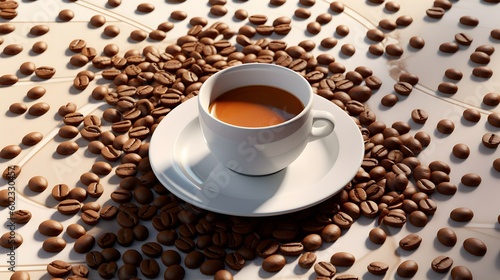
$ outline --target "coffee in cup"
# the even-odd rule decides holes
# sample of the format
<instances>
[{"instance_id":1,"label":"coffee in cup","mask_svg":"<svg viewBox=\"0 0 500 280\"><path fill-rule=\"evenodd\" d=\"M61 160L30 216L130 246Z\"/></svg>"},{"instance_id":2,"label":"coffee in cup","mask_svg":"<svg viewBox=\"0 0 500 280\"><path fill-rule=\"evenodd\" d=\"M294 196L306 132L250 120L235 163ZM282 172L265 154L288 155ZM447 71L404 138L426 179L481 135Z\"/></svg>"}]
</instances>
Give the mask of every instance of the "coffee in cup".
<instances>
[{"instance_id":1,"label":"coffee in cup","mask_svg":"<svg viewBox=\"0 0 500 280\"><path fill-rule=\"evenodd\" d=\"M218 161L226 167L235 172L246 175L268 175L279 171L287 167L302 153L308 142L328 135L333 131L335 119L331 113L313 109L313 93L310 85L305 78L295 71L278 65L269 64L250 63L230 67L220 71L207 79L199 90L198 99L199 119L202 132L209 150Z\"/></svg>"}]
</instances>

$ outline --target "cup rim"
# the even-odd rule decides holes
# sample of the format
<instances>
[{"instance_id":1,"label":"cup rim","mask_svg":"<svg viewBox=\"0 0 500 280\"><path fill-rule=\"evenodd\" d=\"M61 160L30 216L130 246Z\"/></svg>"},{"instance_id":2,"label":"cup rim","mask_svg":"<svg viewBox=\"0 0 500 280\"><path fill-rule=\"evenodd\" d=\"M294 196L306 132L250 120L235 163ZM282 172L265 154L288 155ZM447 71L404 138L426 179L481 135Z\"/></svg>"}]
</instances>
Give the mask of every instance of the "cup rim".
<instances>
[{"instance_id":1,"label":"cup rim","mask_svg":"<svg viewBox=\"0 0 500 280\"><path fill-rule=\"evenodd\" d=\"M300 112L292 118L280 123L268 126L254 127L249 127L236 125L225 122L220 120L215 117L208 111L208 107L202 105L200 96L198 96L198 107L202 109L205 114L209 116L209 118L218 123L229 127L234 128L248 130L257 130L277 128L283 126L284 126L301 118L311 109L313 101L313 95L312 88L308 81L304 77L298 73L286 67L274 64L251 63L248 63L229 67L218 72L209 77L209 79L222 75L223 73L232 69L241 68L250 66L265 67L275 67L281 70L287 71L293 75L297 76L297 79L301 79L307 85L309 94L308 95L308 100L307 104L303 104L304 108ZM200 94L205 84L204 82L200 88L199 92ZM288 92L296 96L293 92L286 90ZM283 89L277 86L271 86L278 88Z\"/></svg>"}]
</instances>

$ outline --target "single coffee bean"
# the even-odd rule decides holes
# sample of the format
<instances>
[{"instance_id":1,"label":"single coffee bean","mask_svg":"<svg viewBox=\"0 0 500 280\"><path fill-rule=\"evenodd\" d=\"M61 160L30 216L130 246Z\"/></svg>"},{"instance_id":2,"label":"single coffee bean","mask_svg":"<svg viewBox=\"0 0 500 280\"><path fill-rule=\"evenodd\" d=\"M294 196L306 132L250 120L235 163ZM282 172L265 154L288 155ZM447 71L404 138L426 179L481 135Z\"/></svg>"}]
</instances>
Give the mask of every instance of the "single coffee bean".
<instances>
[{"instance_id":1,"label":"single coffee bean","mask_svg":"<svg viewBox=\"0 0 500 280\"><path fill-rule=\"evenodd\" d=\"M7 159L11 159L17 157L22 151L21 147L18 145L7 145L0 150L0 158Z\"/></svg>"},{"instance_id":2,"label":"single coffee bean","mask_svg":"<svg viewBox=\"0 0 500 280\"><path fill-rule=\"evenodd\" d=\"M438 230L437 234L437 238L439 242L445 246L449 247L453 247L456 244L457 240L457 236L454 231L450 228L442 228Z\"/></svg>"},{"instance_id":3,"label":"single coffee bean","mask_svg":"<svg viewBox=\"0 0 500 280\"><path fill-rule=\"evenodd\" d=\"M493 163L493 167L496 171L500 172L500 158L498 158L494 160Z\"/></svg>"},{"instance_id":4,"label":"single coffee bean","mask_svg":"<svg viewBox=\"0 0 500 280\"><path fill-rule=\"evenodd\" d=\"M98 212L94 210L90 209L87 209L82 212L81 218L84 223L90 225L95 225L98 223L100 216Z\"/></svg>"},{"instance_id":5,"label":"single coffee bean","mask_svg":"<svg viewBox=\"0 0 500 280\"><path fill-rule=\"evenodd\" d=\"M201 264L200 268L200 272L205 275L213 275L218 271L224 269L225 265L224 261L216 259L207 259Z\"/></svg>"},{"instance_id":6,"label":"single coffee bean","mask_svg":"<svg viewBox=\"0 0 500 280\"><path fill-rule=\"evenodd\" d=\"M148 278L153 278L157 277L160 272L160 267L155 259L143 259L139 265L140 271L141 269L142 274Z\"/></svg>"},{"instance_id":7,"label":"single coffee bean","mask_svg":"<svg viewBox=\"0 0 500 280\"><path fill-rule=\"evenodd\" d=\"M82 225L78 224L70 224L66 229L66 233L72 238L77 239L83 235L86 234L86 230L85 229Z\"/></svg>"},{"instance_id":8,"label":"single coffee bean","mask_svg":"<svg viewBox=\"0 0 500 280\"><path fill-rule=\"evenodd\" d=\"M466 46L468 46L472 43L473 39L471 36L465 33L459 33L455 34L455 40L458 44Z\"/></svg>"},{"instance_id":9,"label":"single coffee bean","mask_svg":"<svg viewBox=\"0 0 500 280\"><path fill-rule=\"evenodd\" d=\"M472 75L479 78L489 79L493 75L493 71L491 68L484 66L473 67Z\"/></svg>"},{"instance_id":10,"label":"single coffee bean","mask_svg":"<svg viewBox=\"0 0 500 280\"><path fill-rule=\"evenodd\" d=\"M482 180L482 179L478 174L472 173L465 173L461 178L461 183L466 186L471 187L475 187L479 186Z\"/></svg>"},{"instance_id":11,"label":"single coffee bean","mask_svg":"<svg viewBox=\"0 0 500 280\"><path fill-rule=\"evenodd\" d=\"M439 132L445 134L450 134L454 131L455 127L454 122L448 119L443 119L438 122L436 127Z\"/></svg>"},{"instance_id":12,"label":"single coffee bean","mask_svg":"<svg viewBox=\"0 0 500 280\"><path fill-rule=\"evenodd\" d=\"M54 277L64 277L68 275L71 271L72 266L68 263L64 261L60 260L54 260L47 265L47 273Z\"/></svg>"},{"instance_id":13,"label":"single coffee bean","mask_svg":"<svg viewBox=\"0 0 500 280\"><path fill-rule=\"evenodd\" d=\"M42 249L47 252L52 253L56 253L62 251L66 246L66 242L63 238L55 236L51 236L53 237L47 237L42 244Z\"/></svg>"},{"instance_id":14,"label":"single coffee bean","mask_svg":"<svg viewBox=\"0 0 500 280\"><path fill-rule=\"evenodd\" d=\"M469 156L470 152L470 151L469 147L466 144L460 143L453 146L452 152L454 156L460 159L465 159Z\"/></svg>"},{"instance_id":15,"label":"single coffee bean","mask_svg":"<svg viewBox=\"0 0 500 280\"><path fill-rule=\"evenodd\" d=\"M428 113L425 110L421 109L413 109L411 113L411 117L414 122L419 124L423 124L427 121L428 117Z\"/></svg>"},{"instance_id":16,"label":"single coffee bean","mask_svg":"<svg viewBox=\"0 0 500 280\"><path fill-rule=\"evenodd\" d=\"M77 213L81 208L81 204L78 200L74 199L65 199L58 204L57 208L60 213L64 215L71 215Z\"/></svg>"},{"instance_id":17,"label":"single coffee bean","mask_svg":"<svg viewBox=\"0 0 500 280\"><path fill-rule=\"evenodd\" d=\"M338 266L351 266L353 265L355 261L355 257L351 253L345 252L339 252L335 253L331 256L330 261L333 265Z\"/></svg>"},{"instance_id":18,"label":"single coffee bean","mask_svg":"<svg viewBox=\"0 0 500 280\"><path fill-rule=\"evenodd\" d=\"M18 270L11 274L10 278L8 279L13 280L30 280L31 278L31 277L28 271L22 270Z\"/></svg>"},{"instance_id":19,"label":"single coffee bean","mask_svg":"<svg viewBox=\"0 0 500 280\"><path fill-rule=\"evenodd\" d=\"M473 278L473 276L469 269L464 266L456 266L451 269L451 273L450 273L452 280L472 280Z\"/></svg>"},{"instance_id":20,"label":"single coffee bean","mask_svg":"<svg viewBox=\"0 0 500 280\"><path fill-rule=\"evenodd\" d=\"M33 116L41 116L48 112L50 108L50 106L48 103L44 102L39 102L34 104L28 109L28 113Z\"/></svg>"},{"instance_id":21,"label":"single coffee bean","mask_svg":"<svg viewBox=\"0 0 500 280\"><path fill-rule=\"evenodd\" d=\"M56 236L60 234L63 230L63 225L59 222L55 220L46 220L41 223L40 223L38 227L38 231L42 234L48 236Z\"/></svg>"},{"instance_id":22,"label":"single coffee bean","mask_svg":"<svg viewBox=\"0 0 500 280\"><path fill-rule=\"evenodd\" d=\"M417 273L418 269L418 263L412 260L405 260L407 261L403 261L397 268L396 272L398 276L405 278L410 278L414 276Z\"/></svg>"},{"instance_id":23,"label":"single coffee bean","mask_svg":"<svg viewBox=\"0 0 500 280\"><path fill-rule=\"evenodd\" d=\"M381 228L373 228L369 233L369 240L376 244L382 244L385 242L387 235L383 229Z\"/></svg>"},{"instance_id":24,"label":"single coffee bean","mask_svg":"<svg viewBox=\"0 0 500 280\"><path fill-rule=\"evenodd\" d=\"M440 273L444 273L448 272L451 268L453 264L453 259L452 259L449 257L441 255L433 259L431 263L431 269L436 272Z\"/></svg>"},{"instance_id":25,"label":"single coffee bean","mask_svg":"<svg viewBox=\"0 0 500 280\"><path fill-rule=\"evenodd\" d=\"M12 103L9 107L9 112L13 113L14 114L22 114L28 110L26 109L28 109L26 105L22 103Z\"/></svg>"},{"instance_id":26,"label":"single coffee bean","mask_svg":"<svg viewBox=\"0 0 500 280\"><path fill-rule=\"evenodd\" d=\"M412 36L409 41L409 45L414 48L417 49L422 49L425 45L425 41L422 37L418 36Z\"/></svg>"},{"instance_id":27,"label":"single coffee bean","mask_svg":"<svg viewBox=\"0 0 500 280\"><path fill-rule=\"evenodd\" d=\"M300 257L298 261L299 266L302 268L307 269L311 268L316 262L317 258L316 254L313 252L304 252Z\"/></svg>"},{"instance_id":28,"label":"single coffee bean","mask_svg":"<svg viewBox=\"0 0 500 280\"><path fill-rule=\"evenodd\" d=\"M275 272L279 271L285 266L286 262L286 260L284 256L277 254L276 254L266 257L262 263L262 269L268 272Z\"/></svg>"},{"instance_id":29,"label":"single coffee bean","mask_svg":"<svg viewBox=\"0 0 500 280\"><path fill-rule=\"evenodd\" d=\"M443 16L445 12L445 11L443 8L439 7L433 7L426 10L426 12L427 16L434 19L441 19Z\"/></svg>"},{"instance_id":30,"label":"single coffee bean","mask_svg":"<svg viewBox=\"0 0 500 280\"><path fill-rule=\"evenodd\" d=\"M456 53L459 49L459 47L457 43L453 42L447 42L440 44L439 49L439 51L440 51L444 53L450 53L448 54Z\"/></svg>"},{"instance_id":31,"label":"single coffee bean","mask_svg":"<svg viewBox=\"0 0 500 280\"><path fill-rule=\"evenodd\" d=\"M184 267L178 264L173 264L175 265L168 266L164 273L164 279L173 279L171 280L178 279L184 279L185 274L185 270Z\"/></svg>"},{"instance_id":32,"label":"single coffee bean","mask_svg":"<svg viewBox=\"0 0 500 280\"><path fill-rule=\"evenodd\" d=\"M418 235L414 233L412 233L402 238L399 242L399 246L404 250L413 250L417 249L420 245L422 241L422 238Z\"/></svg>"},{"instance_id":33,"label":"single coffee bean","mask_svg":"<svg viewBox=\"0 0 500 280\"><path fill-rule=\"evenodd\" d=\"M487 133L483 135L482 140L483 145L488 148L497 148L500 143L500 136L494 133Z\"/></svg>"},{"instance_id":34,"label":"single coffee bean","mask_svg":"<svg viewBox=\"0 0 500 280\"><path fill-rule=\"evenodd\" d=\"M428 223L428 219L427 215L423 212L419 210L415 210L410 213L408 219L411 224L417 227L423 227Z\"/></svg>"},{"instance_id":35,"label":"single coffee bean","mask_svg":"<svg viewBox=\"0 0 500 280\"><path fill-rule=\"evenodd\" d=\"M463 247L466 251L475 256L483 256L485 255L487 251L487 247L485 243L481 240L477 238L471 237L466 239L465 239L463 243Z\"/></svg>"},{"instance_id":36,"label":"single coffee bean","mask_svg":"<svg viewBox=\"0 0 500 280\"><path fill-rule=\"evenodd\" d=\"M323 261L319 261L321 262L317 262L314 266L314 271L316 272L317 276L328 277L331 279L336 273L336 268L332 263Z\"/></svg>"},{"instance_id":37,"label":"single coffee bean","mask_svg":"<svg viewBox=\"0 0 500 280\"><path fill-rule=\"evenodd\" d=\"M377 261L376 262L372 262L367 266L367 270L371 273L375 275L385 275L389 268L387 264L383 262Z\"/></svg>"},{"instance_id":38,"label":"single coffee bean","mask_svg":"<svg viewBox=\"0 0 500 280\"><path fill-rule=\"evenodd\" d=\"M23 210L19 209L21 210L16 210L11 213L10 216L10 220L15 223L20 224L25 224L29 222L31 220L32 214L29 210Z\"/></svg>"},{"instance_id":39,"label":"single coffee bean","mask_svg":"<svg viewBox=\"0 0 500 280\"><path fill-rule=\"evenodd\" d=\"M445 76L450 79L455 80L461 80L463 76L463 73L459 70L455 68L448 68L445 72Z\"/></svg>"},{"instance_id":40,"label":"single coffee bean","mask_svg":"<svg viewBox=\"0 0 500 280\"><path fill-rule=\"evenodd\" d=\"M383 221L386 224L390 226L397 227L402 227L406 222L406 215L403 214L396 211L391 211L386 215L384 216Z\"/></svg>"}]
</instances>

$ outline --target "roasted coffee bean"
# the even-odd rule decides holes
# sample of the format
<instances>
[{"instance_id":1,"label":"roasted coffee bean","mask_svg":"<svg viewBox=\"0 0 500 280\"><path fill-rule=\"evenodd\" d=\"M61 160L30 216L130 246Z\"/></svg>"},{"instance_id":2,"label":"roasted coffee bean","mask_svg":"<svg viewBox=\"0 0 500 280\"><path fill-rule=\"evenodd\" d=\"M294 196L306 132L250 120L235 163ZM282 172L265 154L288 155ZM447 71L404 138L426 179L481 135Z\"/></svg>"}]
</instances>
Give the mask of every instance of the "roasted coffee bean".
<instances>
[{"instance_id":1,"label":"roasted coffee bean","mask_svg":"<svg viewBox=\"0 0 500 280\"><path fill-rule=\"evenodd\" d=\"M55 236L50 237L46 238L42 244L42 249L47 252L52 253L56 253L62 251L66 246L66 242L63 238Z\"/></svg>"},{"instance_id":2,"label":"roasted coffee bean","mask_svg":"<svg viewBox=\"0 0 500 280\"><path fill-rule=\"evenodd\" d=\"M313 252L304 252L300 257L298 261L299 266L302 268L307 269L311 268L316 262L317 258L316 254Z\"/></svg>"},{"instance_id":3,"label":"roasted coffee bean","mask_svg":"<svg viewBox=\"0 0 500 280\"><path fill-rule=\"evenodd\" d=\"M396 44L388 44L385 48L385 52L389 55L391 56L398 57L402 56L404 52L404 50L400 45Z\"/></svg>"},{"instance_id":4,"label":"roasted coffee bean","mask_svg":"<svg viewBox=\"0 0 500 280\"><path fill-rule=\"evenodd\" d=\"M21 210L16 210L11 213L10 214L10 220L15 223L20 224L25 224L29 222L31 220L32 214L29 210L23 210L19 209Z\"/></svg>"},{"instance_id":5,"label":"roasted coffee bean","mask_svg":"<svg viewBox=\"0 0 500 280\"><path fill-rule=\"evenodd\" d=\"M500 94L495 92L489 92L483 96L483 104L487 105L488 106L498 106L496 105L500 104Z\"/></svg>"},{"instance_id":6,"label":"roasted coffee bean","mask_svg":"<svg viewBox=\"0 0 500 280\"><path fill-rule=\"evenodd\" d=\"M383 106L390 107L394 106L398 101L399 99L397 95L393 94L387 94L381 99L381 103Z\"/></svg>"},{"instance_id":7,"label":"roasted coffee bean","mask_svg":"<svg viewBox=\"0 0 500 280\"><path fill-rule=\"evenodd\" d=\"M375 275L385 275L389 268L387 264L383 262L377 261L376 262L372 262L367 266L367 270L371 273Z\"/></svg>"},{"instance_id":8,"label":"roasted coffee bean","mask_svg":"<svg viewBox=\"0 0 500 280\"><path fill-rule=\"evenodd\" d=\"M21 147L18 145L7 145L0 150L0 158L7 159L11 159L17 157L22 151Z\"/></svg>"},{"instance_id":9,"label":"roasted coffee bean","mask_svg":"<svg viewBox=\"0 0 500 280\"><path fill-rule=\"evenodd\" d=\"M75 214L80 211L81 207L81 203L78 200L74 199L65 199L58 204L57 208L60 213L64 215L70 215Z\"/></svg>"},{"instance_id":10,"label":"roasted coffee bean","mask_svg":"<svg viewBox=\"0 0 500 280\"><path fill-rule=\"evenodd\" d=\"M464 174L461 178L461 183L466 186L471 187L475 187L479 186L482 180L482 179L478 174L472 173L466 173L468 174Z\"/></svg>"},{"instance_id":11,"label":"roasted coffee bean","mask_svg":"<svg viewBox=\"0 0 500 280\"><path fill-rule=\"evenodd\" d=\"M433 259L431 263L431 269L436 272L440 273L444 273L448 272L451 268L453 264L453 259L452 259L449 257L441 255Z\"/></svg>"},{"instance_id":12,"label":"roasted coffee bean","mask_svg":"<svg viewBox=\"0 0 500 280\"><path fill-rule=\"evenodd\" d=\"M483 256L485 255L487 251L487 247L485 243L481 240L477 238L472 237L465 239L463 242L463 247L466 251L475 256Z\"/></svg>"},{"instance_id":13,"label":"roasted coffee bean","mask_svg":"<svg viewBox=\"0 0 500 280\"><path fill-rule=\"evenodd\" d=\"M426 10L426 12L427 16L434 19L438 19L442 18L445 12L445 11L443 8L439 7L433 7Z\"/></svg>"},{"instance_id":14,"label":"roasted coffee bean","mask_svg":"<svg viewBox=\"0 0 500 280\"><path fill-rule=\"evenodd\" d=\"M500 158L498 158L494 160L493 163L493 167L495 170L500 172Z\"/></svg>"},{"instance_id":15,"label":"roasted coffee bean","mask_svg":"<svg viewBox=\"0 0 500 280\"><path fill-rule=\"evenodd\" d=\"M217 271L214 275L214 280L232 280L234 279L232 273L229 271L224 269Z\"/></svg>"},{"instance_id":16,"label":"roasted coffee bean","mask_svg":"<svg viewBox=\"0 0 500 280\"><path fill-rule=\"evenodd\" d=\"M199 268L204 261L205 260L205 256L199 251L195 250L190 252L189 252L184 259L184 264L187 268L194 269Z\"/></svg>"},{"instance_id":17,"label":"roasted coffee bean","mask_svg":"<svg viewBox=\"0 0 500 280\"><path fill-rule=\"evenodd\" d=\"M11 232L5 232L0 238L0 246L7 249L15 249L22 245L23 241L23 238L21 234L15 231L13 235Z\"/></svg>"},{"instance_id":18,"label":"roasted coffee bean","mask_svg":"<svg viewBox=\"0 0 500 280\"><path fill-rule=\"evenodd\" d=\"M173 264L175 265L168 266L164 273L164 279L173 279L171 280L178 279L184 279L185 273L185 268L178 264Z\"/></svg>"},{"instance_id":19,"label":"roasted coffee bean","mask_svg":"<svg viewBox=\"0 0 500 280\"><path fill-rule=\"evenodd\" d=\"M471 36L465 33L459 33L455 34L455 38L454 36L456 42L461 45L468 46L472 43L473 39Z\"/></svg>"},{"instance_id":20,"label":"roasted coffee bean","mask_svg":"<svg viewBox=\"0 0 500 280\"><path fill-rule=\"evenodd\" d=\"M465 144L461 143L454 145L452 149L452 154L456 157L460 159L465 159L469 156L470 152L470 151L469 147Z\"/></svg>"},{"instance_id":21,"label":"roasted coffee bean","mask_svg":"<svg viewBox=\"0 0 500 280\"><path fill-rule=\"evenodd\" d=\"M355 257L351 253L345 252L339 252L335 253L331 256L330 261L333 265L338 266L351 266L353 265L355 261Z\"/></svg>"},{"instance_id":22,"label":"roasted coffee bean","mask_svg":"<svg viewBox=\"0 0 500 280\"><path fill-rule=\"evenodd\" d=\"M162 247L159 243L155 242L146 242L148 243L144 243L141 247L141 250L143 253L145 255L152 258L156 258L160 256L163 252L163 248Z\"/></svg>"},{"instance_id":23,"label":"roasted coffee bean","mask_svg":"<svg viewBox=\"0 0 500 280\"><path fill-rule=\"evenodd\" d=\"M83 254L90 252L94 246L95 242L95 238L93 235L89 234L84 234L77 239L73 245L73 250L78 253Z\"/></svg>"},{"instance_id":24,"label":"roasted coffee bean","mask_svg":"<svg viewBox=\"0 0 500 280\"><path fill-rule=\"evenodd\" d=\"M5 55L11 56L19 54L23 50L23 46L19 44L10 44L4 47L3 52Z\"/></svg>"},{"instance_id":25,"label":"roasted coffee bean","mask_svg":"<svg viewBox=\"0 0 500 280\"><path fill-rule=\"evenodd\" d=\"M117 263L113 261L111 262L105 262L100 265L99 266L97 270L100 277L101 277L104 279L110 279L114 277L118 269Z\"/></svg>"},{"instance_id":26,"label":"roasted coffee bean","mask_svg":"<svg viewBox=\"0 0 500 280\"><path fill-rule=\"evenodd\" d=\"M235 270L241 270L245 265L246 261L245 259L240 253L236 252L231 252L233 253L228 253L225 258L225 262L228 267Z\"/></svg>"},{"instance_id":27,"label":"roasted coffee bean","mask_svg":"<svg viewBox=\"0 0 500 280\"><path fill-rule=\"evenodd\" d=\"M30 273L28 271L22 270L18 270L11 274L10 278L8 279L13 280L30 280L31 278Z\"/></svg>"},{"instance_id":28,"label":"roasted coffee bean","mask_svg":"<svg viewBox=\"0 0 500 280\"><path fill-rule=\"evenodd\" d=\"M485 147L490 148L497 148L500 143L500 136L494 133L487 133L483 135L482 139L482 143Z\"/></svg>"},{"instance_id":29,"label":"roasted coffee bean","mask_svg":"<svg viewBox=\"0 0 500 280\"><path fill-rule=\"evenodd\" d=\"M276 272L281 270L286 264L286 260L284 256L278 254L274 254L265 258L262 263L262 269L268 272Z\"/></svg>"},{"instance_id":30,"label":"roasted coffee bean","mask_svg":"<svg viewBox=\"0 0 500 280\"><path fill-rule=\"evenodd\" d=\"M437 123L436 128L440 133L446 134L450 134L454 131L455 127L454 122L448 119L442 119Z\"/></svg>"},{"instance_id":31,"label":"roasted coffee bean","mask_svg":"<svg viewBox=\"0 0 500 280\"><path fill-rule=\"evenodd\" d=\"M412 233L402 238L399 242L399 247L403 249L404 250L413 250L417 249L420 245L422 241L422 238L418 235L414 233Z\"/></svg>"},{"instance_id":32,"label":"roasted coffee bean","mask_svg":"<svg viewBox=\"0 0 500 280\"><path fill-rule=\"evenodd\" d=\"M451 269L451 273L450 274L452 279L455 280L472 280L473 278L473 276L470 270L464 266L456 266Z\"/></svg>"},{"instance_id":33,"label":"roasted coffee bean","mask_svg":"<svg viewBox=\"0 0 500 280\"><path fill-rule=\"evenodd\" d=\"M119 260L121 256L121 255L120 251L114 248L105 248L101 250L101 253L104 259L104 262L115 262Z\"/></svg>"},{"instance_id":34,"label":"roasted coffee bean","mask_svg":"<svg viewBox=\"0 0 500 280\"><path fill-rule=\"evenodd\" d=\"M47 265L47 273L54 277L64 277L68 275L71 271L72 266L68 263L64 261L60 260L54 260Z\"/></svg>"},{"instance_id":35,"label":"roasted coffee bean","mask_svg":"<svg viewBox=\"0 0 500 280\"><path fill-rule=\"evenodd\" d=\"M31 99L36 99L40 98L45 95L46 91L46 90L44 87L40 86L36 86L32 88L26 93L26 95L27 97Z\"/></svg>"},{"instance_id":36,"label":"roasted coffee bean","mask_svg":"<svg viewBox=\"0 0 500 280\"><path fill-rule=\"evenodd\" d=\"M395 30L397 27L397 25L395 21L388 19L383 19L379 21L378 26L382 29L390 31Z\"/></svg>"},{"instance_id":37,"label":"roasted coffee bean","mask_svg":"<svg viewBox=\"0 0 500 280\"><path fill-rule=\"evenodd\" d=\"M442 228L438 230L437 234L437 238L439 242L443 245L448 247L452 247L456 244L457 240L457 236L454 231L450 228Z\"/></svg>"},{"instance_id":38,"label":"roasted coffee bean","mask_svg":"<svg viewBox=\"0 0 500 280\"><path fill-rule=\"evenodd\" d=\"M48 103L44 102L39 102L34 104L28 109L28 113L33 116L41 116L48 112L50 108L50 106Z\"/></svg>"},{"instance_id":39,"label":"roasted coffee bean","mask_svg":"<svg viewBox=\"0 0 500 280\"><path fill-rule=\"evenodd\" d=\"M190 238L181 236L181 237L175 240L174 244L177 249L183 252L187 253L193 250L195 246L195 245L194 241Z\"/></svg>"},{"instance_id":40,"label":"roasted coffee bean","mask_svg":"<svg viewBox=\"0 0 500 280\"><path fill-rule=\"evenodd\" d=\"M77 239L83 235L86 234L86 230L85 229L82 225L78 224L70 224L66 229L66 233L72 238Z\"/></svg>"},{"instance_id":41,"label":"roasted coffee bean","mask_svg":"<svg viewBox=\"0 0 500 280\"><path fill-rule=\"evenodd\" d=\"M12 103L9 107L9 112L13 113L14 114L22 114L28 110L26 109L28 109L26 105L22 103Z\"/></svg>"},{"instance_id":42,"label":"roasted coffee bean","mask_svg":"<svg viewBox=\"0 0 500 280\"><path fill-rule=\"evenodd\" d=\"M445 72L445 76L450 79L455 80L461 80L463 76L463 74L460 70L453 68L448 68Z\"/></svg>"},{"instance_id":43,"label":"roasted coffee bean","mask_svg":"<svg viewBox=\"0 0 500 280\"><path fill-rule=\"evenodd\" d=\"M411 224L417 227L423 227L428 223L428 219L427 215L423 212L419 210L413 210L409 215L408 219Z\"/></svg>"},{"instance_id":44,"label":"roasted coffee bean","mask_svg":"<svg viewBox=\"0 0 500 280\"><path fill-rule=\"evenodd\" d=\"M397 275L404 278L410 278L414 276L417 272L418 270L418 263L412 260L406 260L399 264L396 271Z\"/></svg>"},{"instance_id":45,"label":"roasted coffee bean","mask_svg":"<svg viewBox=\"0 0 500 280\"><path fill-rule=\"evenodd\" d=\"M303 247L305 251L313 251L318 249L322 244L322 240L320 235L318 234L313 234L315 233L311 234L310 234L304 237L302 241Z\"/></svg>"},{"instance_id":46,"label":"roasted coffee bean","mask_svg":"<svg viewBox=\"0 0 500 280\"><path fill-rule=\"evenodd\" d=\"M331 263L330 262L320 261L321 262L317 262L314 266L314 270L318 276L327 277L331 278L330 279L335 275L337 271L335 266Z\"/></svg>"},{"instance_id":47,"label":"roasted coffee bean","mask_svg":"<svg viewBox=\"0 0 500 280\"><path fill-rule=\"evenodd\" d=\"M479 67L474 67L472 72L473 76L480 78L489 79L493 75L493 71L491 68L484 66L477 66Z\"/></svg>"},{"instance_id":48,"label":"roasted coffee bean","mask_svg":"<svg viewBox=\"0 0 500 280\"><path fill-rule=\"evenodd\" d=\"M405 213L401 213L396 211L390 211L388 214L383 217L383 222L388 225L390 226L397 227L402 227L406 222L406 215L403 214Z\"/></svg>"},{"instance_id":49,"label":"roasted coffee bean","mask_svg":"<svg viewBox=\"0 0 500 280\"><path fill-rule=\"evenodd\" d=\"M55 220L46 220L41 223L40 223L38 227L38 231L42 234L48 236L56 236L60 234L63 230L63 225L59 222Z\"/></svg>"},{"instance_id":50,"label":"roasted coffee bean","mask_svg":"<svg viewBox=\"0 0 500 280\"><path fill-rule=\"evenodd\" d=\"M354 45L348 43L341 45L341 53L346 56L350 56L349 57L354 55L356 50Z\"/></svg>"},{"instance_id":51,"label":"roasted coffee bean","mask_svg":"<svg viewBox=\"0 0 500 280\"><path fill-rule=\"evenodd\" d=\"M36 67L35 63L28 61L27 62L23 62L19 67L19 71L21 74L29 76L30 75L34 73L36 69Z\"/></svg>"}]
</instances>

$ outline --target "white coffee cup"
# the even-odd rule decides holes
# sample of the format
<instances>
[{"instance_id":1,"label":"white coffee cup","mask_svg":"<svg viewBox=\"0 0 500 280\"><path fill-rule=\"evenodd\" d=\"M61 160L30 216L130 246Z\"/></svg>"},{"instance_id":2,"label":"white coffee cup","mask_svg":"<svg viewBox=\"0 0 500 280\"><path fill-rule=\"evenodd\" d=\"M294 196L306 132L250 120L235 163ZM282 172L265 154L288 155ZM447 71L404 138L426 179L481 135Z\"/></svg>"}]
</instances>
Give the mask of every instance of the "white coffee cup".
<instances>
[{"instance_id":1,"label":"white coffee cup","mask_svg":"<svg viewBox=\"0 0 500 280\"><path fill-rule=\"evenodd\" d=\"M335 118L330 112L313 109L313 91L307 80L298 73L287 68L273 64L250 63L230 67L218 72L207 79L200 88L198 98L199 119L202 132L209 150L218 161L228 168L240 174L257 176L275 173L287 167L301 154L308 142L327 136L334 130ZM210 104L222 94L232 89L251 85L260 85L276 87L289 92L296 96L304 105L304 109L297 115L291 119L279 124L263 127L245 127L229 124L214 117L209 110Z\"/></svg>"}]
</instances>

